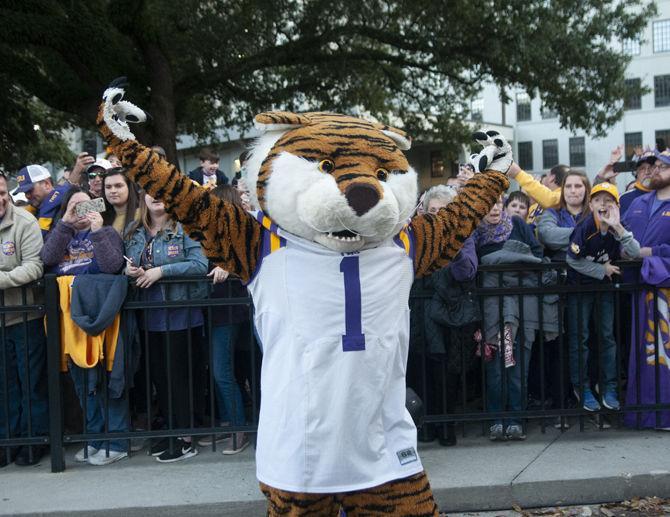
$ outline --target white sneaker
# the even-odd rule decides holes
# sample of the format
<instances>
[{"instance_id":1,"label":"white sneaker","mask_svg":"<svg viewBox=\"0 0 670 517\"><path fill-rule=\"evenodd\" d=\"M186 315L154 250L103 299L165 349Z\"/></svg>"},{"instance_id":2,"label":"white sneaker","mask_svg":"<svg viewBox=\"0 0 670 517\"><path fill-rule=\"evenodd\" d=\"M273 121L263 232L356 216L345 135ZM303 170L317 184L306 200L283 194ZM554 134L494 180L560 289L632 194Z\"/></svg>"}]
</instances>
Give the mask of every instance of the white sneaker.
<instances>
[{"instance_id":1,"label":"white sneaker","mask_svg":"<svg viewBox=\"0 0 670 517\"><path fill-rule=\"evenodd\" d=\"M238 434L235 440L232 436L230 438L226 439L221 451L223 455L233 455L243 451L249 445L249 441L245 433L238 433Z\"/></svg>"},{"instance_id":2,"label":"white sneaker","mask_svg":"<svg viewBox=\"0 0 670 517\"><path fill-rule=\"evenodd\" d=\"M109 450L109 456L107 456L107 451L103 448L96 453L88 458L88 463L91 465L102 466L107 465L128 457L128 453L124 451L117 451Z\"/></svg>"},{"instance_id":3,"label":"white sneaker","mask_svg":"<svg viewBox=\"0 0 670 517\"><path fill-rule=\"evenodd\" d=\"M203 447L207 447L211 446L213 442L212 435L208 435L198 440L198 445ZM219 434L215 435L215 440L214 440L217 444L226 441L231 435L229 432L224 434Z\"/></svg>"},{"instance_id":4,"label":"white sneaker","mask_svg":"<svg viewBox=\"0 0 670 517\"><path fill-rule=\"evenodd\" d=\"M74 456L74 461L81 463L85 463L89 460L85 456L85 448L81 448ZM86 447L87 451L88 458L94 455L98 452L98 449L90 445Z\"/></svg>"}]
</instances>

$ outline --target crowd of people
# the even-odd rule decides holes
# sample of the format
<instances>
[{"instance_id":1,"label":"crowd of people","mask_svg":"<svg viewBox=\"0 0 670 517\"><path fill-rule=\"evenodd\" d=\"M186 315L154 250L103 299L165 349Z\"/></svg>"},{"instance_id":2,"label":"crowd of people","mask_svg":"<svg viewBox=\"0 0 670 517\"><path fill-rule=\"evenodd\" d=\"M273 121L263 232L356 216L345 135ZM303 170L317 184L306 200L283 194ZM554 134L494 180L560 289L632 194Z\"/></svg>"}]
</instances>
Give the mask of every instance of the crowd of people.
<instances>
[{"instance_id":1,"label":"crowd of people","mask_svg":"<svg viewBox=\"0 0 670 517\"><path fill-rule=\"evenodd\" d=\"M637 148L633 157L635 179L621 196L616 185L614 166L622 157L622 148L617 148L596 176L593 187L586 173L560 164L538 179L513 164L508 173L521 187L500 199L464 245L456 260L418 285L413 304L413 330L408 369L408 383L422 396L430 414L449 414L467 410L467 402L474 398L475 405L493 413L522 411L535 402L534 409L601 411L619 412L622 407L670 403L668 283L670 235L664 225L670 220L670 150ZM452 201L465 181L475 173L469 164L461 164L457 176L424 192L419 209L431 215ZM622 419L627 426L670 430L670 411L625 412ZM526 439L521 418L492 418L488 434L493 441ZM422 427L419 438L428 442L436 438L445 447L457 443L453 422ZM547 294L539 295L475 296L477 289L544 289ZM616 286L623 281L657 287L617 292ZM514 270L492 271L482 266L519 264ZM565 416L557 416L553 425L565 429L571 424ZM484 386L470 387L463 377L485 379ZM624 271L616 264L621 260L641 260ZM599 420L600 425L609 426L608 420ZM529 264L548 264L533 268Z\"/></svg>"},{"instance_id":2,"label":"crowd of people","mask_svg":"<svg viewBox=\"0 0 670 517\"><path fill-rule=\"evenodd\" d=\"M588 412L621 411L622 401L628 406L670 403L670 342L667 334L670 261L670 150L636 151L636 180L622 196L616 186L613 164L622 158L618 148L597 176L593 187L585 173L560 164L538 179L513 164L508 173L521 187L496 203L450 265L420 283L432 296L412 300L422 308L413 312L408 384L419 392L431 414L451 414L464 409L466 378L476 367L484 368L483 406L488 412L523 411L534 394L548 392L548 409L564 409L575 403ZM40 294L33 284L47 272L57 275L60 294L62 370L68 372L87 433L109 433L160 428L185 429L201 426L244 427L249 419L246 397L248 379L241 379L234 365L235 350L249 324L249 308L242 304L209 308L187 307L189 299L247 297L246 289L224 270L206 259L199 244L168 216L162 202L135 188L116 157L97 158L82 152L57 184L44 166L28 165L16 173L18 187L10 194L8 177L0 173L0 294L4 307L37 304ZM0 364L0 438L44 436L47 432L46 335L40 311L3 313ZM248 435L237 432L202 437L176 436L145 443L125 439L88 441L74 456L75 461L107 466L144 446L160 462L175 462L197 455L198 447L220 443L223 454L237 454L249 445ZM199 166L188 175L219 197L250 211L249 195L239 174L229 183L215 151L203 149ZM660 288L623 296L625 331L615 340L615 292L604 287L627 278L615 261L643 258L640 282ZM456 176L424 192L417 211L432 215L449 204L475 172L471 165L462 163ZM34 465L44 456L46 446L0 447L0 464ZM490 440L525 439L523 419L491 417ZM625 413L625 425L670 429L670 410ZM421 437L448 445L456 444L454 423L423 426ZM534 294L476 297L477 288L518 288L546 288L546 294ZM156 305L137 311L121 310L127 298ZM201 281L177 281L186 275L210 276L213 289ZM511 264L519 266L500 274L485 267ZM212 388L209 421L205 402L209 375ZM581 286L560 296L551 286ZM559 262L561 267L533 269L527 266ZM557 417L557 427L570 425L564 417ZM565 356L567 369L557 367Z\"/></svg>"}]
</instances>

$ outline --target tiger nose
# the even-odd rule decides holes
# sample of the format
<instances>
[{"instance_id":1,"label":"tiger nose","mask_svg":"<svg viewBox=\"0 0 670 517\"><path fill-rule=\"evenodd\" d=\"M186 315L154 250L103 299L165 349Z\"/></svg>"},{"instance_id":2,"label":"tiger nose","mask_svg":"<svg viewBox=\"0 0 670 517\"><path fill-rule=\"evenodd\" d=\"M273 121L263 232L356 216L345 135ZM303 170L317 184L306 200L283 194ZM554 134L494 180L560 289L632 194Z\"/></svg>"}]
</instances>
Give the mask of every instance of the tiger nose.
<instances>
[{"instance_id":1,"label":"tiger nose","mask_svg":"<svg viewBox=\"0 0 670 517\"><path fill-rule=\"evenodd\" d=\"M377 204L380 198L378 191L371 185L363 183L349 185L345 191L345 196L348 202L348 203L358 216L362 216Z\"/></svg>"}]
</instances>

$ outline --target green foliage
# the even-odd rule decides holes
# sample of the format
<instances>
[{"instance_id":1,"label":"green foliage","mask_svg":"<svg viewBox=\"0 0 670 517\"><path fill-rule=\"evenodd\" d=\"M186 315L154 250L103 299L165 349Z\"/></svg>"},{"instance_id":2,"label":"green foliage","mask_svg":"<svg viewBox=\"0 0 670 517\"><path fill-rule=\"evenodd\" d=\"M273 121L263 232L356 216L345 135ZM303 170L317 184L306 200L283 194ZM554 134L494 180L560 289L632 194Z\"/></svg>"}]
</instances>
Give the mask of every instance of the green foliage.
<instances>
[{"instance_id":1,"label":"green foliage","mask_svg":"<svg viewBox=\"0 0 670 517\"><path fill-rule=\"evenodd\" d=\"M0 94L0 167L12 175L24 164L51 162L59 165L72 163L74 157L62 136L62 132L68 125L65 119L61 114L55 113L41 102L7 81L3 81L0 73L0 80L4 85L11 85Z\"/></svg>"},{"instance_id":2,"label":"green foliage","mask_svg":"<svg viewBox=\"0 0 670 517\"><path fill-rule=\"evenodd\" d=\"M600 136L621 117L627 57L621 54L621 40L638 37L656 8L644 0L527 0L522 3L498 0L210 0L24 0L0 9L0 61L7 64L12 83L56 110L69 114L70 122L92 124L101 92L111 79L124 74L131 80L130 98L153 113L155 124L143 138L172 146L177 132L190 133L205 141L221 126L248 126L254 114L267 109L324 109L372 116L407 129L416 138L442 139L447 149L455 150L467 131L464 124L471 98L485 81L491 80L509 92L521 88L540 96L545 106L558 112L563 126Z\"/></svg>"}]
</instances>

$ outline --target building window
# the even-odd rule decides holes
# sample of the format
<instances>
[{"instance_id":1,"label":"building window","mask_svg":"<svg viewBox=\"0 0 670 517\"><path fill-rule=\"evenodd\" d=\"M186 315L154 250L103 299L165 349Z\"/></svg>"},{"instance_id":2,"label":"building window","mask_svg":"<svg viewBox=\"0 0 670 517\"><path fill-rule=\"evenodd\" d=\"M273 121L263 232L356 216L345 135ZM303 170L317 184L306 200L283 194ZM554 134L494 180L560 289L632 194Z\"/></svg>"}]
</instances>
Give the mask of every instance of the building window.
<instances>
[{"instance_id":1,"label":"building window","mask_svg":"<svg viewBox=\"0 0 670 517\"><path fill-rule=\"evenodd\" d=\"M517 93L516 98L516 108L517 122L524 121L531 121L531 101L530 97L527 93L523 92L521 93Z\"/></svg>"},{"instance_id":2,"label":"building window","mask_svg":"<svg viewBox=\"0 0 670 517\"><path fill-rule=\"evenodd\" d=\"M627 110L641 109L641 96L640 94L641 82L640 78L625 79L625 85L626 91L624 101L624 109Z\"/></svg>"},{"instance_id":3,"label":"building window","mask_svg":"<svg viewBox=\"0 0 670 517\"><path fill-rule=\"evenodd\" d=\"M531 171L533 168L533 156L532 141L526 142L518 142L518 163L520 168L526 171Z\"/></svg>"},{"instance_id":4,"label":"building window","mask_svg":"<svg viewBox=\"0 0 670 517\"><path fill-rule=\"evenodd\" d=\"M640 39L627 39L622 41L622 47L623 53L627 55L633 56L640 55L641 51Z\"/></svg>"},{"instance_id":5,"label":"building window","mask_svg":"<svg viewBox=\"0 0 670 517\"><path fill-rule=\"evenodd\" d=\"M558 115L556 111L549 108L543 105L541 109L541 115L542 119L552 119L557 118Z\"/></svg>"},{"instance_id":6,"label":"building window","mask_svg":"<svg viewBox=\"0 0 670 517\"><path fill-rule=\"evenodd\" d=\"M634 149L638 146L642 146L642 132L636 132L634 133L625 133L624 137L625 151L625 156L627 160L631 159L634 154Z\"/></svg>"},{"instance_id":7,"label":"building window","mask_svg":"<svg viewBox=\"0 0 670 517\"><path fill-rule=\"evenodd\" d=\"M444 176L445 169L444 162L441 151L433 151L430 153L431 165L431 177L435 178Z\"/></svg>"},{"instance_id":8,"label":"building window","mask_svg":"<svg viewBox=\"0 0 670 517\"><path fill-rule=\"evenodd\" d=\"M662 107L670 105L670 75L663 75L659 76L654 76L655 107Z\"/></svg>"},{"instance_id":9,"label":"building window","mask_svg":"<svg viewBox=\"0 0 670 517\"><path fill-rule=\"evenodd\" d=\"M477 122L482 122L483 118L484 101L481 97L472 101L471 106L471 120Z\"/></svg>"},{"instance_id":10,"label":"building window","mask_svg":"<svg viewBox=\"0 0 670 517\"><path fill-rule=\"evenodd\" d=\"M655 133L655 138L657 142L657 146L661 146L658 140L663 140L663 144L667 147L670 146L670 129L665 129L667 130L657 130Z\"/></svg>"},{"instance_id":11,"label":"building window","mask_svg":"<svg viewBox=\"0 0 670 517\"><path fill-rule=\"evenodd\" d=\"M570 167L585 167L585 137L575 137L569 139Z\"/></svg>"},{"instance_id":12,"label":"building window","mask_svg":"<svg viewBox=\"0 0 670 517\"><path fill-rule=\"evenodd\" d=\"M653 51L656 53L670 51L670 20L661 20L653 23Z\"/></svg>"},{"instance_id":13,"label":"building window","mask_svg":"<svg viewBox=\"0 0 670 517\"><path fill-rule=\"evenodd\" d=\"M558 139L552 139L548 140L542 140L543 150L543 168L548 170L559 163L558 156Z\"/></svg>"}]
</instances>

